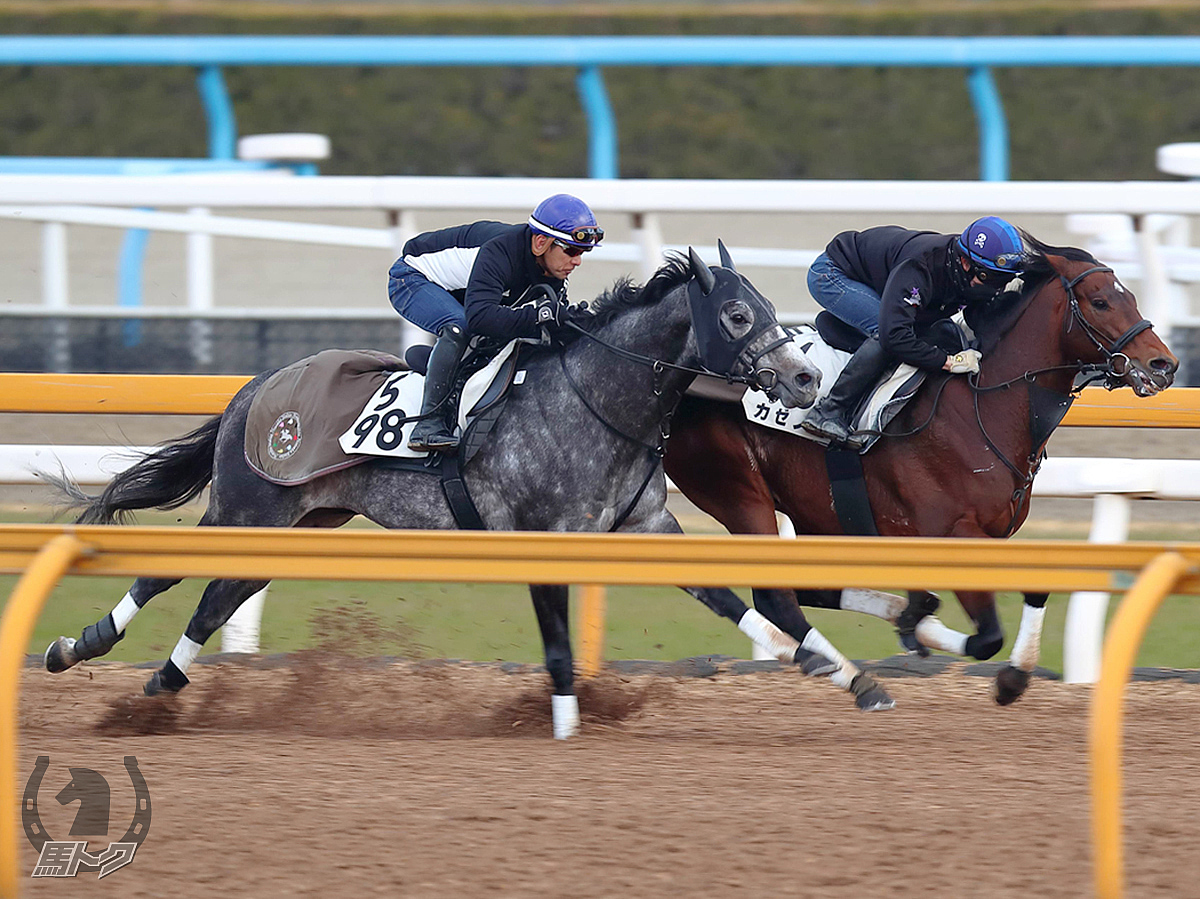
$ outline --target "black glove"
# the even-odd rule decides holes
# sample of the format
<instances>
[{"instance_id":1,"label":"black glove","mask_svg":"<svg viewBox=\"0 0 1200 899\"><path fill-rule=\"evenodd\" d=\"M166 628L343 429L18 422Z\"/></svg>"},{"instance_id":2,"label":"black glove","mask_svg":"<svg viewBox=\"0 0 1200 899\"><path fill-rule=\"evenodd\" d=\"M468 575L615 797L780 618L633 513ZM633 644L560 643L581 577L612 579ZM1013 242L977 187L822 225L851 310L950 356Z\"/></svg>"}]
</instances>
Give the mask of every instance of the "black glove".
<instances>
[{"instance_id":1,"label":"black glove","mask_svg":"<svg viewBox=\"0 0 1200 899\"><path fill-rule=\"evenodd\" d=\"M565 320L565 313L570 305L564 300L555 298L541 301L535 305L536 320L537 324L548 327L561 327Z\"/></svg>"}]
</instances>

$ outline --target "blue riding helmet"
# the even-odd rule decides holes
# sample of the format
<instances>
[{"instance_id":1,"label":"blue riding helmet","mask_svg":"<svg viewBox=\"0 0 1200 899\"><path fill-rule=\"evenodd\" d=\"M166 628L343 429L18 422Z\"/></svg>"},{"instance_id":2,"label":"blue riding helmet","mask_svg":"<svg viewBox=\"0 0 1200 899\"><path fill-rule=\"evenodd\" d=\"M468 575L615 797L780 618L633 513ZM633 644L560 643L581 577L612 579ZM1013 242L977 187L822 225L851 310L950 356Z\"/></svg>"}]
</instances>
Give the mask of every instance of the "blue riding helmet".
<instances>
[{"instance_id":1,"label":"blue riding helmet","mask_svg":"<svg viewBox=\"0 0 1200 899\"><path fill-rule=\"evenodd\" d=\"M1021 274L1025 265L1026 255L1023 241L1019 231L1010 223L996 216L988 216L977 220L966 228L956 242L957 249L972 265L1015 276Z\"/></svg>"},{"instance_id":2,"label":"blue riding helmet","mask_svg":"<svg viewBox=\"0 0 1200 899\"><path fill-rule=\"evenodd\" d=\"M533 212L527 222L533 231L550 237L562 243L586 249L599 245L604 235L604 230L598 226L595 216L588 206L578 198L567 194L556 194L542 201Z\"/></svg>"}]
</instances>

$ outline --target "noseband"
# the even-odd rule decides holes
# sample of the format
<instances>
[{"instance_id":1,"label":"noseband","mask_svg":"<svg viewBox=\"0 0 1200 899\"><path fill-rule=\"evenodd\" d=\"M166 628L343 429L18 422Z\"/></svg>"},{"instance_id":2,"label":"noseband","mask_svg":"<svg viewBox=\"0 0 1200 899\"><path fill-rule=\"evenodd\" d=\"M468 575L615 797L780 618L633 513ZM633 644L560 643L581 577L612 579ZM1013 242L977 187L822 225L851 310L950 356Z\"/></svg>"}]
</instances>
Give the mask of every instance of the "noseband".
<instances>
[{"instance_id":1,"label":"noseband","mask_svg":"<svg viewBox=\"0 0 1200 899\"><path fill-rule=\"evenodd\" d=\"M1129 372L1130 361L1128 356L1120 351L1142 332L1153 327L1152 322L1144 318L1129 328L1107 347L1104 342L1105 336L1084 317L1074 289L1085 277L1095 273L1112 272L1111 267L1095 266L1084 271L1069 281L1062 274L1058 275L1068 299L1071 317L1064 319L1064 335L1069 331L1076 321L1105 359L1105 367L1101 374L1105 381L1105 386L1113 390Z\"/></svg>"},{"instance_id":2,"label":"noseband","mask_svg":"<svg viewBox=\"0 0 1200 899\"><path fill-rule=\"evenodd\" d=\"M766 328L746 345L736 359L735 368L741 367L748 374L743 377L732 374L720 375L728 379L741 381L763 392L770 392L778 383L778 373L772 368L758 368L758 361L765 355L777 348L792 341L793 337L780 324L776 323Z\"/></svg>"}]
</instances>

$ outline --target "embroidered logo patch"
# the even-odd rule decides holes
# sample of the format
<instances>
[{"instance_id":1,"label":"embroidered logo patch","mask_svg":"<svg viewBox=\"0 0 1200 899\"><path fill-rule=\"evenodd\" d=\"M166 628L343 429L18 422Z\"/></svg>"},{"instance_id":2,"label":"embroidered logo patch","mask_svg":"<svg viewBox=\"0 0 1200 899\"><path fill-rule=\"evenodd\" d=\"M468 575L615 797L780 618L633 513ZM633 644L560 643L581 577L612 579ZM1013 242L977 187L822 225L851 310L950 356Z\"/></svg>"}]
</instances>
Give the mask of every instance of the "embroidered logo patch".
<instances>
[{"instance_id":1,"label":"embroidered logo patch","mask_svg":"<svg viewBox=\"0 0 1200 899\"><path fill-rule=\"evenodd\" d=\"M979 233L975 239L974 238L974 243L978 249L982 249L985 245L987 241L987 236L983 233Z\"/></svg>"},{"instance_id":2,"label":"embroidered logo patch","mask_svg":"<svg viewBox=\"0 0 1200 899\"><path fill-rule=\"evenodd\" d=\"M921 302L921 296L919 288L914 286L910 288L903 298L904 302L913 306L919 306Z\"/></svg>"},{"instance_id":3,"label":"embroidered logo patch","mask_svg":"<svg viewBox=\"0 0 1200 899\"><path fill-rule=\"evenodd\" d=\"M268 455L275 460L284 460L294 455L300 445L302 437L300 417L295 411L288 411L279 416L272 428L268 437Z\"/></svg>"}]
</instances>

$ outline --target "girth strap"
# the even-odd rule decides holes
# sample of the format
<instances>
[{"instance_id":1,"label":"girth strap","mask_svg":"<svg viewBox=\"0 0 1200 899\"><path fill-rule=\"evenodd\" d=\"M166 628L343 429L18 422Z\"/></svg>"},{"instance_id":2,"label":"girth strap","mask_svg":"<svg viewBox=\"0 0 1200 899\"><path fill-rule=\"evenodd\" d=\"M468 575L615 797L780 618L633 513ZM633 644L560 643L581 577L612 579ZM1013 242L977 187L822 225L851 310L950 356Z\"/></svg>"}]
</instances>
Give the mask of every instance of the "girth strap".
<instances>
[{"instance_id":1,"label":"girth strap","mask_svg":"<svg viewBox=\"0 0 1200 899\"><path fill-rule=\"evenodd\" d=\"M441 484L447 502L459 528L473 530L487 530L471 498L466 485L462 478L459 452L443 453L440 469Z\"/></svg>"},{"instance_id":2,"label":"girth strap","mask_svg":"<svg viewBox=\"0 0 1200 899\"><path fill-rule=\"evenodd\" d=\"M827 472L830 480L835 511L846 535L879 536L866 488L860 454L852 450L827 449L825 455Z\"/></svg>"}]
</instances>

